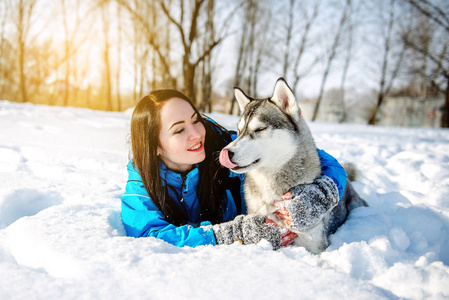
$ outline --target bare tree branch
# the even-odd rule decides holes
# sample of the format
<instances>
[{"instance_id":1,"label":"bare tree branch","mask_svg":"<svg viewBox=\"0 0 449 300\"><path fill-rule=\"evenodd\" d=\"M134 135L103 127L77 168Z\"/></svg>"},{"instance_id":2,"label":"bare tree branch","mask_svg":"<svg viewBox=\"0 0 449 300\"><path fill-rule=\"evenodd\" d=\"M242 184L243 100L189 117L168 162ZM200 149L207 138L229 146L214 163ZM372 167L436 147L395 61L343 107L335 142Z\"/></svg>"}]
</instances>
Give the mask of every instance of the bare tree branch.
<instances>
[{"instance_id":1,"label":"bare tree branch","mask_svg":"<svg viewBox=\"0 0 449 300\"><path fill-rule=\"evenodd\" d=\"M330 51L330 55L328 59L320 87L320 92L313 113L312 120L315 121L318 115L319 109L324 92L324 88L331 66L332 62L335 57L337 53L337 48L340 42L340 38L342 33L342 29L346 21L347 21L349 8L351 4L351 0L346 0L345 4L340 20L336 34L332 45Z\"/></svg>"},{"instance_id":2,"label":"bare tree branch","mask_svg":"<svg viewBox=\"0 0 449 300\"><path fill-rule=\"evenodd\" d=\"M299 66L305 50L307 45L310 31L311 28L318 15L320 3L321 0L316 0L312 15L307 21L301 40L299 50L295 60L294 67L294 76L293 91L295 91L300 80L304 75L299 72ZM315 60L309 67L309 71L306 73L310 72L313 67L318 61L318 56Z\"/></svg>"},{"instance_id":3,"label":"bare tree branch","mask_svg":"<svg viewBox=\"0 0 449 300\"><path fill-rule=\"evenodd\" d=\"M446 56L448 53L448 44L446 43L443 48L442 52L440 53L439 57L434 56L431 52L427 51L426 50L415 43L405 35L403 37L404 44L408 47L409 47L428 58L436 64L438 68L438 72L442 75L444 76L448 76L448 70L446 70L443 64L443 60L447 59Z\"/></svg>"},{"instance_id":4,"label":"bare tree branch","mask_svg":"<svg viewBox=\"0 0 449 300\"><path fill-rule=\"evenodd\" d=\"M442 15L444 16L443 21L439 18L426 7L423 6L428 5L431 7L436 7L432 5L430 6L428 2L429 1L421 0L402 0L407 2L417 9L420 12L428 18L438 24L448 32L449 32L449 24L447 16L439 9L437 9L437 14L441 16ZM424 3L425 5L420 4L420 3ZM447 24L444 23L445 20Z\"/></svg>"},{"instance_id":5,"label":"bare tree branch","mask_svg":"<svg viewBox=\"0 0 449 300\"><path fill-rule=\"evenodd\" d=\"M147 41L153 48L157 54L164 69L164 71L169 77L171 82L176 81L171 74L170 64L167 60L166 55L163 53L161 45L157 43L156 33L150 29L148 22L144 19L142 15L131 7L125 0L116 0L119 4L127 10L132 16L138 20L143 27L148 37Z\"/></svg>"}]
</instances>

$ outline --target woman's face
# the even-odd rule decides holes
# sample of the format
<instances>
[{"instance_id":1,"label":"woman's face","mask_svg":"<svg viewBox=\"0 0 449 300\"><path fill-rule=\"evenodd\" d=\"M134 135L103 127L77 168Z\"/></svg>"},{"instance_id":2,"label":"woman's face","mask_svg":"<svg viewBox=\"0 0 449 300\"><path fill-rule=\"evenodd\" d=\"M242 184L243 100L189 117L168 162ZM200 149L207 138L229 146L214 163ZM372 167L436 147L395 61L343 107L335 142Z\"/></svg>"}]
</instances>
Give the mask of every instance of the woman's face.
<instances>
[{"instance_id":1,"label":"woman's face","mask_svg":"<svg viewBox=\"0 0 449 300\"><path fill-rule=\"evenodd\" d=\"M164 104L160 112L161 127L159 135L159 145L157 151L162 160L168 168L175 171L184 172L190 170L194 164L201 162L205 159L206 154L204 148L205 137L206 131L198 116L189 103L182 99L178 98L172 98Z\"/></svg>"}]
</instances>

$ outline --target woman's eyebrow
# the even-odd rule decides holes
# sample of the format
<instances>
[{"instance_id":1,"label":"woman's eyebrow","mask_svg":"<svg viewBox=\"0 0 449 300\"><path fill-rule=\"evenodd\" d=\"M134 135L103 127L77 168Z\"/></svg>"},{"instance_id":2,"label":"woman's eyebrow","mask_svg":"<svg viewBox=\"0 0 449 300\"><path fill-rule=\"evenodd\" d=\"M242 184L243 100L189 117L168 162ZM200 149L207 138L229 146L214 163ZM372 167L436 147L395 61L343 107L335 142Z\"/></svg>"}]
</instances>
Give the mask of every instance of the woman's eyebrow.
<instances>
[{"instance_id":1,"label":"woman's eyebrow","mask_svg":"<svg viewBox=\"0 0 449 300\"><path fill-rule=\"evenodd\" d=\"M174 123L169 127L168 131L169 130L174 126L178 124L184 123L184 121L179 121ZM191 119L195 118L193 117L198 113L194 112L191 117Z\"/></svg>"},{"instance_id":2,"label":"woman's eyebrow","mask_svg":"<svg viewBox=\"0 0 449 300\"><path fill-rule=\"evenodd\" d=\"M178 124L184 123L184 121L179 121L174 123L169 127L168 131L169 130L174 126Z\"/></svg>"}]
</instances>

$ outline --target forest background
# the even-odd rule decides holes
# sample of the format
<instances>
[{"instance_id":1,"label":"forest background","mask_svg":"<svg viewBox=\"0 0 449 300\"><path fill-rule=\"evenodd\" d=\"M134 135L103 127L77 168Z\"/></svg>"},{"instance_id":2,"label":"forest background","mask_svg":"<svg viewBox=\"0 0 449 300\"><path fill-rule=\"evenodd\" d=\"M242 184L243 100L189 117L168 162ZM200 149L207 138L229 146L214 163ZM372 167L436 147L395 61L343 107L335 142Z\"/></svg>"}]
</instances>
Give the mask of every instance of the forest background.
<instances>
[{"instance_id":1,"label":"forest background","mask_svg":"<svg viewBox=\"0 0 449 300\"><path fill-rule=\"evenodd\" d=\"M97 0L93 1L73 0L0 0L0 99L18 102L83 107L112 111L122 111L134 106L149 91L160 88L173 88L181 90L205 112L217 111L234 114L239 112L233 96L233 87L238 86L254 97L269 97L277 77L284 77L295 93L309 120L326 120L331 111L337 122L354 121L375 124L382 120L381 109L387 101L400 103L394 99L407 99L408 106L431 99L435 104L432 112L438 115L438 126L449 127L449 2L442 0L282 0L275 1L263 0ZM403 118L411 118L412 114L425 114L430 112L405 110Z\"/></svg>"}]
</instances>

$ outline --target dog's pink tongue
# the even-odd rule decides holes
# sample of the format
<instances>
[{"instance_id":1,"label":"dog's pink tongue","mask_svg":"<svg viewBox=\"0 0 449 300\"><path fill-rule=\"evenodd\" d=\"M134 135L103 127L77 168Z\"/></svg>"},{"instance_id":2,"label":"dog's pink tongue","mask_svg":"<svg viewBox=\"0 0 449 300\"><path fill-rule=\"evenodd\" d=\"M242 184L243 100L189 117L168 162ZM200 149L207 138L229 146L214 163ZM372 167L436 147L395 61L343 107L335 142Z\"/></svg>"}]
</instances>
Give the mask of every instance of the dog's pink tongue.
<instances>
[{"instance_id":1,"label":"dog's pink tongue","mask_svg":"<svg viewBox=\"0 0 449 300\"><path fill-rule=\"evenodd\" d=\"M230 169L237 167L238 165L233 163L229 158L228 151L227 149L222 149L220 153L219 160L222 166L223 166Z\"/></svg>"}]
</instances>

